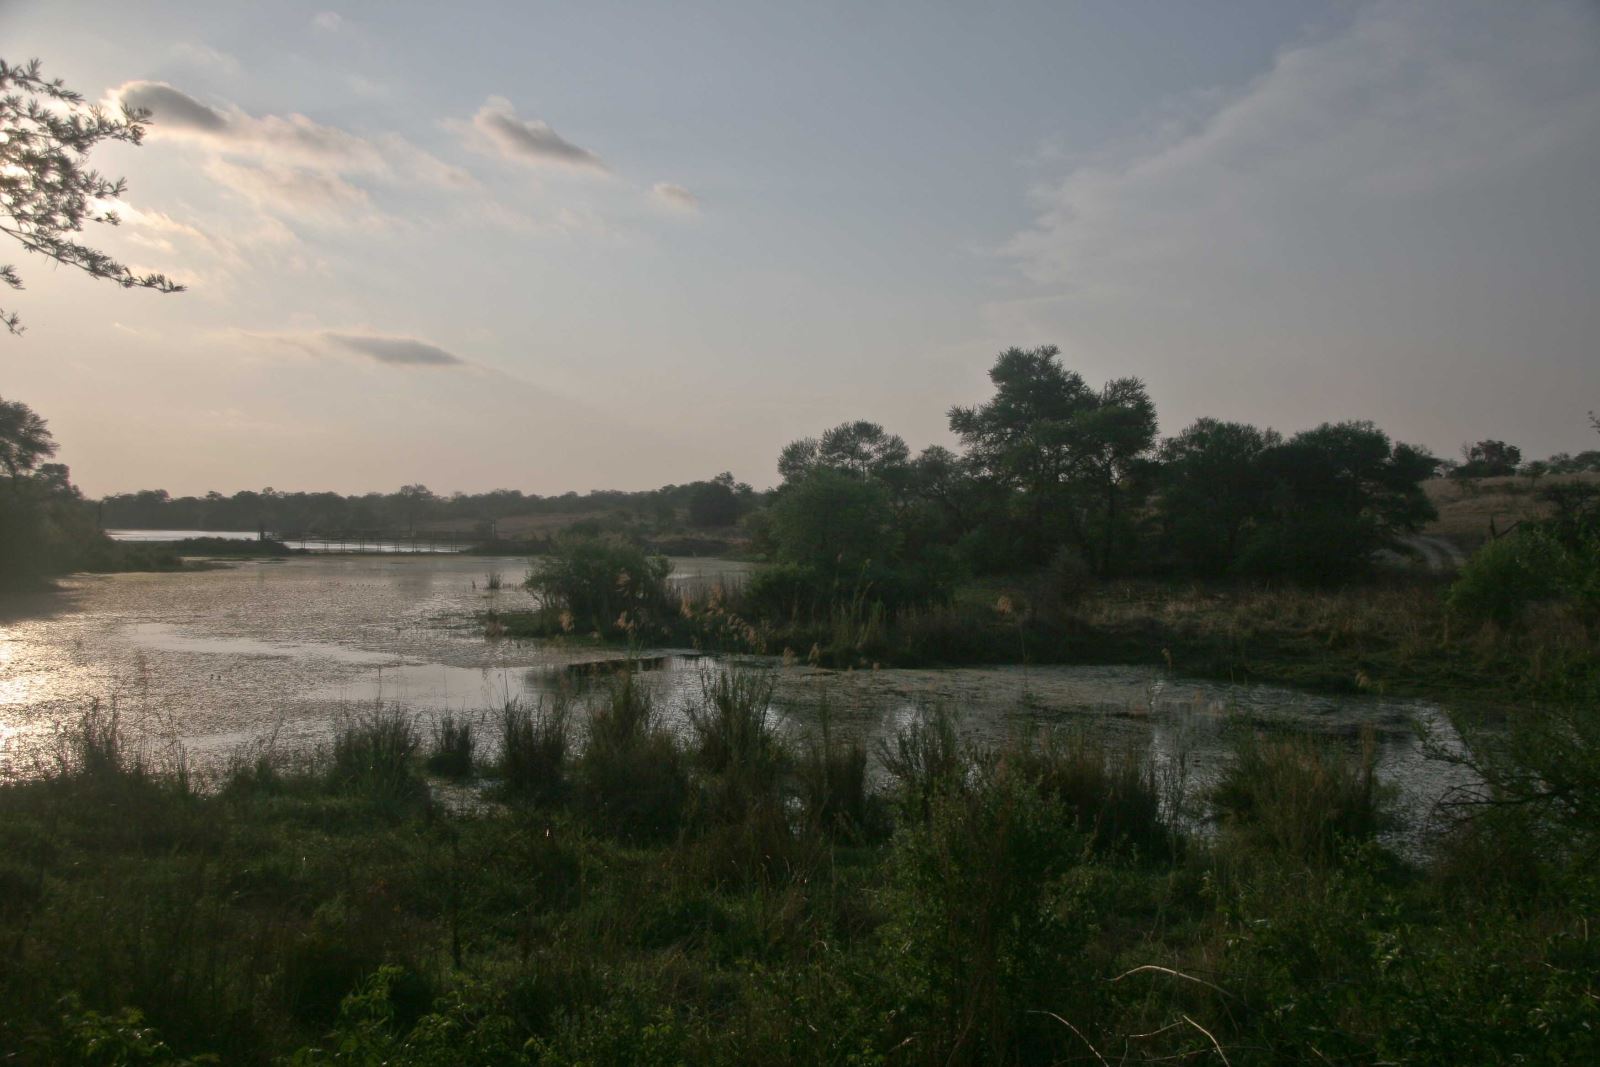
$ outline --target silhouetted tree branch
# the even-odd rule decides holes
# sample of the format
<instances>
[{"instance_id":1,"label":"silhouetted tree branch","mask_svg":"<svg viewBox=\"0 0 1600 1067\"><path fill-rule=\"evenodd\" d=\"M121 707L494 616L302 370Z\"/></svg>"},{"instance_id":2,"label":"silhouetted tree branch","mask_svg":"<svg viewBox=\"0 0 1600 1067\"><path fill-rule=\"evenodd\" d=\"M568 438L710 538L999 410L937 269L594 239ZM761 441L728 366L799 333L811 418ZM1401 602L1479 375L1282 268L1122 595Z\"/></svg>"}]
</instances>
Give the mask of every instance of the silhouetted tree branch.
<instances>
[{"instance_id":1,"label":"silhouetted tree branch","mask_svg":"<svg viewBox=\"0 0 1600 1067\"><path fill-rule=\"evenodd\" d=\"M149 113L124 108L120 118L110 117L100 107L86 106L82 95L65 87L60 79L44 80L36 59L23 66L13 66L0 59L0 204L0 231L17 240L24 248L128 288L148 288L171 293L185 289L159 273L135 274L127 265L74 239L87 221L115 225L120 221L109 203L124 194L125 181L108 179L86 166L86 154L101 140L140 144ZM0 280L14 289L24 288L13 265L0 265ZM23 331L16 313L0 307L0 321L13 335Z\"/></svg>"}]
</instances>

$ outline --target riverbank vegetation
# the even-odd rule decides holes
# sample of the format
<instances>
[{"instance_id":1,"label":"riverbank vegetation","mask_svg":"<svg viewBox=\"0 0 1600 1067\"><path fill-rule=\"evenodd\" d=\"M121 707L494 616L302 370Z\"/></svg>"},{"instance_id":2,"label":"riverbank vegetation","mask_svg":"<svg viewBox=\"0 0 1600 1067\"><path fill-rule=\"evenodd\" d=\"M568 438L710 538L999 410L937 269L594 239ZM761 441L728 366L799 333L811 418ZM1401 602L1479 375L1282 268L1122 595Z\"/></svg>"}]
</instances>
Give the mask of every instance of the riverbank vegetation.
<instances>
[{"instance_id":1,"label":"riverbank vegetation","mask_svg":"<svg viewBox=\"0 0 1600 1067\"><path fill-rule=\"evenodd\" d=\"M129 744L112 716L91 712L33 777L0 785L1 1048L22 1062L514 1064L1167 1062L1223 1056L1230 1062L1584 1062L1600 1050L1600 946L1587 929L1600 893L1593 862L1600 736L1521 732L1474 747L1486 786L1445 820L1412 828L1422 847L1394 853L1379 833L1400 816L1360 743L1245 730L1212 787L1188 791L1146 753L1060 732L975 748L950 714L925 713L871 753L829 731L825 709L804 734L779 729L762 675L710 676L695 712L678 728L665 723L638 678L625 670L586 699L508 711L486 729L505 736L499 751L463 744L458 723L428 738L396 708L352 718L322 754L246 750L213 779ZM428 762L466 786L423 777Z\"/></svg>"},{"instance_id":2,"label":"riverbank vegetation","mask_svg":"<svg viewBox=\"0 0 1600 1067\"><path fill-rule=\"evenodd\" d=\"M1047 348L1003 352L990 372L996 391L987 403L949 413L965 455L934 446L913 457L902 439L871 422L851 422L787 446L779 458L780 487L745 520L762 563L745 582L711 589L671 587L659 561L618 535L568 532L535 564L528 584L542 597L539 611L489 618L488 630L499 636L628 640L782 655L840 668L988 663L1146 663L1229 680L1263 680L1343 690L1560 704L1600 698L1600 488L1581 479L1552 483L1543 490L1544 508L1486 544L1458 578L1406 561L1406 540L1437 513L1424 487L1441 461L1360 421L1328 424L1287 437L1268 429L1204 418L1158 443L1154 409L1140 381L1124 378L1094 389Z\"/></svg>"}]
</instances>

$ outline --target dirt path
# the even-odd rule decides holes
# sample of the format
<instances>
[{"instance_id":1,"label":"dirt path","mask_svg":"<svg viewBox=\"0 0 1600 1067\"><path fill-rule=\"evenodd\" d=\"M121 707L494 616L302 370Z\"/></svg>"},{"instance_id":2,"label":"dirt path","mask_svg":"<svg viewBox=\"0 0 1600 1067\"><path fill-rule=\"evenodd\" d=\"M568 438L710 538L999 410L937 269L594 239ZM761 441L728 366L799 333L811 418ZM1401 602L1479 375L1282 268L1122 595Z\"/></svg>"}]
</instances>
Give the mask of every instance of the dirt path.
<instances>
[{"instance_id":1,"label":"dirt path","mask_svg":"<svg viewBox=\"0 0 1600 1067\"><path fill-rule=\"evenodd\" d=\"M1466 563L1466 554L1452 542L1442 537L1426 535L1412 535L1400 539L1402 543L1416 551L1422 558L1429 571L1437 573L1455 573Z\"/></svg>"}]
</instances>

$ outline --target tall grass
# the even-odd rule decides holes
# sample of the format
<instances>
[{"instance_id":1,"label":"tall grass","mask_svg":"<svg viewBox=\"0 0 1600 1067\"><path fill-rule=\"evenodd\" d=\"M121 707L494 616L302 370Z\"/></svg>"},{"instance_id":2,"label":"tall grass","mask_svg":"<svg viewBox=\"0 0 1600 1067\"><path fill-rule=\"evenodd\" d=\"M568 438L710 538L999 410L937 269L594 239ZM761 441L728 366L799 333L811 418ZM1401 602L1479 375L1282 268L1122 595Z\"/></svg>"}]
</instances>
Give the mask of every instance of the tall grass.
<instances>
[{"instance_id":1,"label":"tall grass","mask_svg":"<svg viewBox=\"0 0 1600 1067\"><path fill-rule=\"evenodd\" d=\"M145 777L146 769L142 754L129 745L116 704L102 705L99 700L93 700L69 729L59 739L56 756L60 774L90 781L109 781L126 777Z\"/></svg>"},{"instance_id":2,"label":"tall grass","mask_svg":"<svg viewBox=\"0 0 1600 1067\"><path fill-rule=\"evenodd\" d=\"M1078 831L1086 835L1094 849L1101 852L1132 850L1146 858L1164 859L1173 853L1178 837L1163 815L1163 788L1147 751L1128 746L1114 748L1079 731L1049 731L1034 743L1016 746L1004 755L1048 797L1060 804Z\"/></svg>"},{"instance_id":3,"label":"tall grass","mask_svg":"<svg viewBox=\"0 0 1600 1067\"><path fill-rule=\"evenodd\" d=\"M577 763L578 791L581 806L612 832L637 840L657 840L672 836L681 825L689 793L688 773L677 738L661 724L652 696L630 664L618 671L588 711L585 747Z\"/></svg>"},{"instance_id":4,"label":"tall grass","mask_svg":"<svg viewBox=\"0 0 1600 1067\"><path fill-rule=\"evenodd\" d=\"M875 817L877 813L868 785L867 775L868 755L860 739L839 740L833 733L831 708L825 696L819 709L817 731L808 739L800 765L799 782L802 801L811 830L848 842L861 841L880 829L884 820Z\"/></svg>"},{"instance_id":5,"label":"tall grass","mask_svg":"<svg viewBox=\"0 0 1600 1067\"><path fill-rule=\"evenodd\" d=\"M701 701L685 710L694 741L696 758L708 772L770 781L783 761L783 747L773 723L771 703L775 687L775 677L768 671L730 663L724 670L703 670L700 677Z\"/></svg>"},{"instance_id":6,"label":"tall grass","mask_svg":"<svg viewBox=\"0 0 1600 1067\"><path fill-rule=\"evenodd\" d=\"M1232 758L1212 791L1210 799L1221 820L1225 835L1250 847L1319 866L1336 862L1345 845L1369 839L1390 823L1389 793L1376 779L1376 740L1371 728L1361 730L1359 754L1351 755L1342 746L1302 733L1263 735L1253 730L1240 732Z\"/></svg>"},{"instance_id":7,"label":"tall grass","mask_svg":"<svg viewBox=\"0 0 1600 1067\"><path fill-rule=\"evenodd\" d=\"M420 784L415 776L414 761L422 742L413 717L399 706L376 704L367 711L355 713L340 725L333 741L329 774L334 783L356 790L394 797L419 794Z\"/></svg>"},{"instance_id":8,"label":"tall grass","mask_svg":"<svg viewBox=\"0 0 1600 1067\"><path fill-rule=\"evenodd\" d=\"M476 742L473 723L448 712L440 717L432 729L432 746L426 761L426 766L429 772L445 777L462 778L470 776L473 770Z\"/></svg>"},{"instance_id":9,"label":"tall grass","mask_svg":"<svg viewBox=\"0 0 1600 1067\"><path fill-rule=\"evenodd\" d=\"M970 766L969 754L961 743L954 714L943 706L929 709L920 709L890 737L880 740L877 753L881 764L898 785L899 799L903 812L914 818L926 818L930 812L934 799L962 783Z\"/></svg>"},{"instance_id":10,"label":"tall grass","mask_svg":"<svg viewBox=\"0 0 1600 1067\"><path fill-rule=\"evenodd\" d=\"M567 791L571 734L569 705L564 696L559 695L530 706L518 700L508 701L503 709L500 722L501 748L499 769L506 789L510 794L540 802L551 802L563 798Z\"/></svg>"}]
</instances>

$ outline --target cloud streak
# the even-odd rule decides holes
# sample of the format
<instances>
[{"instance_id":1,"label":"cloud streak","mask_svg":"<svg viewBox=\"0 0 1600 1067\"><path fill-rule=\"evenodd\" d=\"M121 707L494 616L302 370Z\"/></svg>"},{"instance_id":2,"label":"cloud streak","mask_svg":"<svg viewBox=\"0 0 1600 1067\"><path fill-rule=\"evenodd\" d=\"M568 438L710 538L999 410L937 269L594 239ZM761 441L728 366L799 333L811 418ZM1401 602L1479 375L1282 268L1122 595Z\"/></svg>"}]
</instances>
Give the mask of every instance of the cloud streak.
<instances>
[{"instance_id":1,"label":"cloud streak","mask_svg":"<svg viewBox=\"0 0 1600 1067\"><path fill-rule=\"evenodd\" d=\"M1600 11L1586 4L1559 1L1510 6L1493 3L1380 3L1361 9L1345 28L1281 50L1265 73L1237 90L1188 101L1189 121L1075 167L1036 193L1036 222L1002 247L1023 275L1012 299L987 307L996 336L1060 341L1092 370L1140 373L1174 391L1173 417L1269 410L1281 425L1389 412L1398 393L1440 393L1505 372L1508 353L1538 353L1543 381L1581 391L1593 350L1573 281L1600 271L1600 218L1592 207L1593 176L1600 166ZM1480 411L1414 415L1413 431L1449 442L1451 419L1506 417L1486 402ZM1520 385L1495 403L1530 414L1540 401Z\"/></svg>"},{"instance_id":2,"label":"cloud streak","mask_svg":"<svg viewBox=\"0 0 1600 1067\"><path fill-rule=\"evenodd\" d=\"M286 212L305 210L325 213L334 208L365 205L368 194L351 183L352 179L460 190L476 186L469 173L440 159L397 134L385 134L370 139L298 114L256 116L234 106L214 107L165 82L132 81L110 92L108 102L150 112L149 138L191 144L212 155L204 169L211 177L265 208Z\"/></svg>"},{"instance_id":3,"label":"cloud streak","mask_svg":"<svg viewBox=\"0 0 1600 1067\"><path fill-rule=\"evenodd\" d=\"M605 174L609 169L596 154L563 138L542 120L520 118L508 99L492 95L472 118L471 128L477 135L481 145L485 144L503 158L534 166L549 166Z\"/></svg>"},{"instance_id":4,"label":"cloud streak","mask_svg":"<svg viewBox=\"0 0 1600 1067\"><path fill-rule=\"evenodd\" d=\"M692 192L681 185L664 182L659 182L651 187L650 196L656 202L673 210L690 214L697 214L701 208L699 198Z\"/></svg>"},{"instance_id":5,"label":"cloud streak","mask_svg":"<svg viewBox=\"0 0 1600 1067\"><path fill-rule=\"evenodd\" d=\"M335 345L383 364L394 366L466 366L468 361L436 345L416 338L324 331L320 336Z\"/></svg>"},{"instance_id":6,"label":"cloud streak","mask_svg":"<svg viewBox=\"0 0 1600 1067\"><path fill-rule=\"evenodd\" d=\"M294 348L316 357L356 357L385 366L400 368L472 368L477 366L463 357L425 339L408 335L383 333L363 328L340 330L330 329L282 332L237 330L231 332L232 336Z\"/></svg>"}]
</instances>

